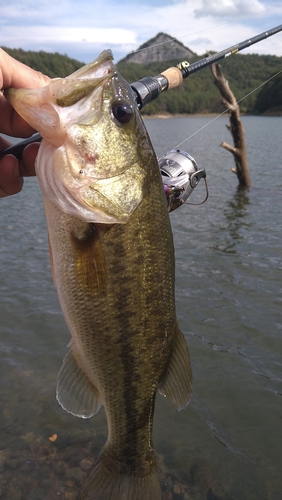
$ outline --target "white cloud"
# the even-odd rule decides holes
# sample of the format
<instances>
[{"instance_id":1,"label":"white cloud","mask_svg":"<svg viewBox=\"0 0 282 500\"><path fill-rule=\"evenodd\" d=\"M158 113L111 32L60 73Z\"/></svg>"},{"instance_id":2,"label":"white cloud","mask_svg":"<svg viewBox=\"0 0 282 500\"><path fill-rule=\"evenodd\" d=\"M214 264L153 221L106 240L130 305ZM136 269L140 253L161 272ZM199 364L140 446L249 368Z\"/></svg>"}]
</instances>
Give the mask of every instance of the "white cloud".
<instances>
[{"instance_id":1,"label":"white cloud","mask_svg":"<svg viewBox=\"0 0 282 500\"><path fill-rule=\"evenodd\" d=\"M22 0L11 0L8 6L1 6L0 27L0 45L16 48L21 47L26 50L43 50L63 53L87 63L96 57L102 49L112 48L116 61L162 31L178 39L196 53L203 54L207 50L219 51L277 25L282 15L282 4L276 0L185 0L166 2L160 6L159 0L151 0L150 5L143 3L148 0L140 0L138 5L127 0L49 0L39 0L35 3L29 0L22 5ZM245 51L282 55L282 33Z\"/></svg>"},{"instance_id":2,"label":"white cloud","mask_svg":"<svg viewBox=\"0 0 282 500\"><path fill-rule=\"evenodd\" d=\"M101 51L109 48L113 50L114 56L116 61L126 54L137 48L136 34L132 31L120 28L106 29L101 28L79 27L49 26L11 26L1 28L0 45L12 48L21 48L34 51L43 50L47 52L57 52L66 54L83 62L88 62L96 58Z\"/></svg>"},{"instance_id":3,"label":"white cloud","mask_svg":"<svg viewBox=\"0 0 282 500\"><path fill-rule=\"evenodd\" d=\"M23 26L18 28L14 27L5 28L1 30L1 37L5 37L8 42L21 38L21 40L35 42L39 44L49 42L52 40L59 43L63 41L67 43L79 43L83 41L93 43L104 43L113 44L117 43L122 44L136 44L135 32L129 30L116 28L115 29L95 28L70 27L48 26Z\"/></svg>"},{"instance_id":4,"label":"white cloud","mask_svg":"<svg viewBox=\"0 0 282 500\"><path fill-rule=\"evenodd\" d=\"M256 15L264 13L266 9L264 5L258 0L202 0L202 6L194 10L195 17L204 17L208 16L219 17L233 16L242 18L245 16Z\"/></svg>"}]
</instances>

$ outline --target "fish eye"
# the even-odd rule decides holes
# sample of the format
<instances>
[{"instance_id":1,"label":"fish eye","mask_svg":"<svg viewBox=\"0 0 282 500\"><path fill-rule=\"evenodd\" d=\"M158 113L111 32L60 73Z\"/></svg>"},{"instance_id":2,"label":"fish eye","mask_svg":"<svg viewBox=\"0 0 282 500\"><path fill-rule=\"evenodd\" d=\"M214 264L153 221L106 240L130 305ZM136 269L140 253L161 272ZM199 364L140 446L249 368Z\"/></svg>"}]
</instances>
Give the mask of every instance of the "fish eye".
<instances>
[{"instance_id":1,"label":"fish eye","mask_svg":"<svg viewBox=\"0 0 282 500\"><path fill-rule=\"evenodd\" d=\"M112 113L115 118L118 122L122 124L129 123L133 116L133 108L125 101L118 101L112 104Z\"/></svg>"}]
</instances>

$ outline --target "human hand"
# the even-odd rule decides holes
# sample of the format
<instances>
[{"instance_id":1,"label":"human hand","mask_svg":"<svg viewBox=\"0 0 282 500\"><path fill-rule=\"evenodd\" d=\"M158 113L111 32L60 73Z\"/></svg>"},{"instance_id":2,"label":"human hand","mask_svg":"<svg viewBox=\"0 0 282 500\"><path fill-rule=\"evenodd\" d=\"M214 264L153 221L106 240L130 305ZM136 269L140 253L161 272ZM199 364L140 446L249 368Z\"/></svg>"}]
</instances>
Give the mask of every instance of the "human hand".
<instances>
[{"instance_id":1,"label":"human hand","mask_svg":"<svg viewBox=\"0 0 282 500\"><path fill-rule=\"evenodd\" d=\"M0 197L6 196L18 193L22 189L23 183L23 177L28 176L35 175L34 163L38 151L39 143L34 143L27 146L24 150L20 161L16 159L13 155L6 155L0 161ZM17 88L35 88L42 87L48 84L49 78L42 74L15 60L0 48L0 89ZM29 137L35 132L16 112L5 98L3 92L0 92L0 133L15 137ZM11 145L9 141L0 136L0 151Z\"/></svg>"}]
</instances>

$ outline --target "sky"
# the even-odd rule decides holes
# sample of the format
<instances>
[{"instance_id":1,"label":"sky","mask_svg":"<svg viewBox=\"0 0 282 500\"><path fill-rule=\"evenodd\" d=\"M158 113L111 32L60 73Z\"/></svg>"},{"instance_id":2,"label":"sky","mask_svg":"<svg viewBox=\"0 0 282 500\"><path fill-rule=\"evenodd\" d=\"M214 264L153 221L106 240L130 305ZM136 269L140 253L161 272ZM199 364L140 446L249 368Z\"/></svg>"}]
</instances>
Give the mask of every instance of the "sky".
<instances>
[{"instance_id":1,"label":"sky","mask_svg":"<svg viewBox=\"0 0 282 500\"><path fill-rule=\"evenodd\" d=\"M111 48L116 62L159 33L164 32L177 39L197 54L202 56L208 51L220 51L276 26L282 24L282 0L149 0L68 0L10 0L5 3L1 0L0 5L0 46L37 51L58 52L86 63L95 59L102 50ZM272 54L282 57L282 30L281 32L245 50L244 53Z\"/></svg>"}]
</instances>

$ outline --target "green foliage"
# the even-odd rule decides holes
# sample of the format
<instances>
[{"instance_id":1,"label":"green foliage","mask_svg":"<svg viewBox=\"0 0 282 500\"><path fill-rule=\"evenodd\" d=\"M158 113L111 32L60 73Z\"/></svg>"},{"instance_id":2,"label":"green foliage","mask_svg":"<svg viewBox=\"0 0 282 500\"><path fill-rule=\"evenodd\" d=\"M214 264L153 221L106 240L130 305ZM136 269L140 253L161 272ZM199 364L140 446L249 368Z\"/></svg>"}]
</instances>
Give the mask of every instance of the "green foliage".
<instances>
[{"instance_id":1,"label":"green foliage","mask_svg":"<svg viewBox=\"0 0 282 500\"><path fill-rule=\"evenodd\" d=\"M182 87L161 94L157 100L151 103L144 108L144 113L148 114L171 113L220 113L225 109L221 102L221 96L217 88L213 83L213 78L210 68L206 68L194 74L184 81ZM251 113L258 112L259 108L256 104L259 92L255 92L245 98L246 95L250 93L259 86L274 73L282 69L282 57L270 56L260 56L256 54L239 54L225 59L221 63L221 67L225 77L229 82L230 87L235 96L238 101L244 98L240 104L241 113ZM149 63L145 65L121 63L117 65L120 72L127 81L132 82L144 77L157 75L163 71L168 67L176 64L180 61L173 60L165 63ZM190 60L191 63L202 58L196 57ZM278 79L277 86L281 88L281 79Z\"/></svg>"},{"instance_id":2,"label":"green foliage","mask_svg":"<svg viewBox=\"0 0 282 500\"><path fill-rule=\"evenodd\" d=\"M276 77L263 86L261 90L258 95L256 103L256 109L259 113L276 114L282 115L282 73Z\"/></svg>"},{"instance_id":3,"label":"green foliage","mask_svg":"<svg viewBox=\"0 0 282 500\"><path fill-rule=\"evenodd\" d=\"M25 51L21 49L11 49L6 47L2 47L6 52L17 60L27 65L32 68L45 74L52 78L59 77L63 77L67 76L75 71L85 64L78 61L70 58L65 55L62 55L58 53L49 53L42 51L37 52L31 51Z\"/></svg>"},{"instance_id":4,"label":"green foliage","mask_svg":"<svg viewBox=\"0 0 282 500\"><path fill-rule=\"evenodd\" d=\"M269 110L282 113L282 76L273 79L258 92L250 93L282 68L282 57L260 55L254 54L238 54L222 60L221 65L225 77L228 81L231 89L238 101L244 98L240 104L241 113L265 113ZM158 99L146 106L143 112L150 115L154 114L177 113L181 114L210 113L221 113L224 108L221 102L221 96L217 88L214 84L210 68L205 68L186 79L181 87L171 90L160 95ZM21 49L11 49L3 47L11 56L33 68L44 73L53 78L67 76L85 64L58 53L54 53L25 51ZM146 76L156 76L170 66L175 66L179 61L173 60L168 62L156 62L144 64L128 63L121 62L117 64L118 70L130 84ZM191 63L203 57L197 56L190 60ZM245 98L248 93L252 94Z\"/></svg>"}]
</instances>

